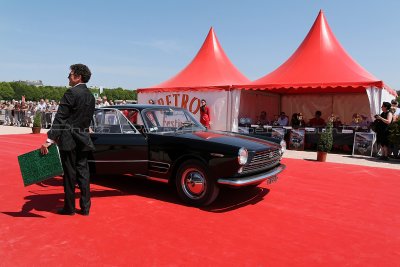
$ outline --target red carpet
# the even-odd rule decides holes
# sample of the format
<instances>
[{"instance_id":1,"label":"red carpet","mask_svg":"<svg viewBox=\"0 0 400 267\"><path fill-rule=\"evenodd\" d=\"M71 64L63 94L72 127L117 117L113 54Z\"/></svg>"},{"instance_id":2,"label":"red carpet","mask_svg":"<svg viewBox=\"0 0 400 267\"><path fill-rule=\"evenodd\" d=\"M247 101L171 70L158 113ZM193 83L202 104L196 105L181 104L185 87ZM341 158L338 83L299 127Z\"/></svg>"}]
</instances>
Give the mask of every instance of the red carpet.
<instances>
[{"instance_id":1,"label":"red carpet","mask_svg":"<svg viewBox=\"0 0 400 267\"><path fill-rule=\"evenodd\" d=\"M213 206L203 209L184 206L166 185L136 180L130 177L105 177L92 182L92 208L90 216L59 216L53 212L62 205L63 194L62 181L59 177L38 185L23 187L16 156L36 148L46 139L45 135L10 135L0 137L1 154L0 159L0 266L7 266L130 266L134 265L147 266L316 266L400 266L400 173L394 170L289 159L283 160L288 167L275 184L245 191L224 190Z\"/></svg>"}]
</instances>

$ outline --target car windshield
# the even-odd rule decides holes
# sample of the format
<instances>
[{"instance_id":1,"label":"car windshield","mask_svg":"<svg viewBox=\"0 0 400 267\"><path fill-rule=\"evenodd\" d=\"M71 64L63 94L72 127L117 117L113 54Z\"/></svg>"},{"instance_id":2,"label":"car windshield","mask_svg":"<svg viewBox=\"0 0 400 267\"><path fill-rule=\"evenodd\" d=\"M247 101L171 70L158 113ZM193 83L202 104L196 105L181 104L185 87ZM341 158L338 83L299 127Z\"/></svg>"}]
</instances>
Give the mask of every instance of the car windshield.
<instances>
[{"instance_id":1,"label":"car windshield","mask_svg":"<svg viewBox=\"0 0 400 267\"><path fill-rule=\"evenodd\" d=\"M176 132L181 131L204 130L205 128L194 117L191 113L184 109L180 109L171 107L158 107L156 108L149 108L145 109L141 112L143 119L148 131L153 133L157 133Z\"/></svg>"}]
</instances>

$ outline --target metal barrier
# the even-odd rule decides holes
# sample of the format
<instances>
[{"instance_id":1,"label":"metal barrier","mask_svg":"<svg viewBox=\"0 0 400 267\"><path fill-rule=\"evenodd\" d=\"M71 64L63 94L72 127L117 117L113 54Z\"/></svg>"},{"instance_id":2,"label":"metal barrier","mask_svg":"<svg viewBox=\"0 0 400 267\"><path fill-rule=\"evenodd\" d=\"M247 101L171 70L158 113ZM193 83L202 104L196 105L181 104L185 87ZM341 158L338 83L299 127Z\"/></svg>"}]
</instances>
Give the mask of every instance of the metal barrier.
<instances>
[{"instance_id":1,"label":"metal barrier","mask_svg":"<svg viewBox=\"0 0 400 267\"><path fill-rule=\"evenodd\" d=\"M4 124L5 122L5 110L0 110L0 124Z\"/></svg>"}]
</instances>

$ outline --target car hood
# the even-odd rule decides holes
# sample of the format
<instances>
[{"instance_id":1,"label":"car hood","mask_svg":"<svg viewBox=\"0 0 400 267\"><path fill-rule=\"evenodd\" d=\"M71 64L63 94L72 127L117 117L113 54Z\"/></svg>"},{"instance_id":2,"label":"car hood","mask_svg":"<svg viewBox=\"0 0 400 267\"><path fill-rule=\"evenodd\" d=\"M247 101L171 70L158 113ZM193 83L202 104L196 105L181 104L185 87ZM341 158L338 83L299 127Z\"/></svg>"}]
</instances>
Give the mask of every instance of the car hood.
<instances>
[{"instance_id":1,"label":"car hood","mask_svg":"<svg viewBox=\"0 0 400 267\"><path fill-rule=\"evenodd\" d=\"M210 143L222 144L226 145L235 146L239 148L244 147L252 151L258 151L274 149L277 149L281 146L276 143L264 140L249 136L231 132L213 131L209 131L204 131L184 132L178 133L181 137L190 139L199 140L206 140Z\"/></svg>"}]
</instances>

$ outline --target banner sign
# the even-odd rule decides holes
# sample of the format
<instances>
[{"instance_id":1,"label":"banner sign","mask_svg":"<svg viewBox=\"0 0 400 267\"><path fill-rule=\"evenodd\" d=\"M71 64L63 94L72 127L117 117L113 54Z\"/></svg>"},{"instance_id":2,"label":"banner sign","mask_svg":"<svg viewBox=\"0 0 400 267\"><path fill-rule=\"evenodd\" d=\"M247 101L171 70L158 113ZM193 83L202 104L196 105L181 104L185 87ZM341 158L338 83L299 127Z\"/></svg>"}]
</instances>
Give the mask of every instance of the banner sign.
<instances>
[{"instance_id":1,"label":"banner sign","mask_svg":"<svg viewBox=\"0 0 400 267\"><path fill-rule=\"evenodd\" d=\"M151 99L156 104L180 107L189 110L199 121L200 117L200 113L201 99L205 99L210 110L211 128L213 130L232 130L232 125L238 125L238 108L240 101L240 91L208 90L203 91L199 90L199 91L166 92L155 92L151 91L138 93L138 104L149 104Z\"/></svg>"},{"instance_id":2,"label":"banner sign","mask_svg":"<svg viewBox=\"0 0 400 267\"><path fill-rule=\"evenodd\" d=\"M304 150L304 148L305 142L304 144L305 138L305 129L292 129L290 133L289 144L289 149L294 150Z\"/></svg>"},{"instance_id":3,"label":"banner sign","mask_svg":"<svg viewBox=\"0 0 400 267\"><path fill-rule=\"evenodd\" d=\"M375 141L375 133L359 132L355 132L353 146L353 150L352 155L372 156L373 145Z\"/></svg>"}]
</instances>

